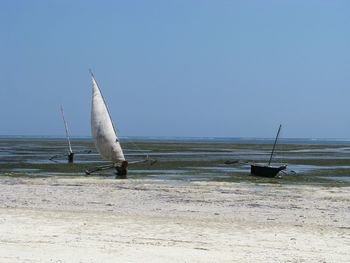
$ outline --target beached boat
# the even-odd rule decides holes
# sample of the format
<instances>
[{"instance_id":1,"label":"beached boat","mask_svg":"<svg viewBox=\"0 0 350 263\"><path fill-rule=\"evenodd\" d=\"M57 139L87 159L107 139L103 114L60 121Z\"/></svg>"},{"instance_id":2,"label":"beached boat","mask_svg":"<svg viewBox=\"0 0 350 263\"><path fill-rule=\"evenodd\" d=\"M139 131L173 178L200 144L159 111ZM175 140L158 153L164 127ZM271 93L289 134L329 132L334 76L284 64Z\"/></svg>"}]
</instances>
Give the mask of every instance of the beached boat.
<instances>
[{"instance_id":1,"label":"beached boat","mask_svg":"<svg viewBox=\"0 0 350 263\"><path fill-rule=\"evenodd\" d=\"M275 139L268 164L251 164L251 175L255 176L266 177L276 177L280 171L285 170L287 167L287 165L272 166L271 163L275 149L276 144L280 133L281 129L282 126L280 125Z\"/></svg>"},{"instance_id":2,"label":"beached boat","mask_svg":"<svg viewBox=\"0 0 350 263\"><path fill-rule=\"evenodd\" d=\"M275 166L259 164L251 164L251 174L255 176L268 177L276 177L279 172L286 169L287 167L287 165Z\"/></svg>"},{"instance_id":3,"label":"beached boat","mask_svg":"<svg viewBox=\"0 0 350 263\"><path fill-rule=\"evenodd\" d=\"M69 151L67 155L68 159L68 163L73 163L74 159L74 153L72 149L69 135L67 122L66 122L63 109L63 108L62 104L60 108L61 110L62 118L64 123L66 135L66 139L67 137Z\"/></svg>"},{"instance_id":4,"label":"beached boat","mask_svg":"<svg viewBox=\"0 0 350 263\"><path fill-rule=\"evenodd\" d=\"M70 140L70 138L68 130L68 125L65 119L63 108L62 104L60 107L61 114L64 124L65 129L66 137L68 144L68 153L66 154L61 154L50 157L49 160L57 162L54 160L60 157L66 156L69 164L74 162L74 157L75 153L73 152Z\"/></svg>"},{"instance_id":5,"label":"beached boat","mask_svg":"<svg viewBox=\"0 0 350 263\"><path fill-rule=\"evenodd\" d=\"M91 171L87 170L86 173L89 174L92 172L99 170L108 169L115 167L118 178L119 177L125 178L127 176L128 168L128 162L125 158L115 129L108 109L100 89L96 81L94 76L91 71L92 83L92 97L91 120L91 129L94 142L96 148L104 160L112 162L112 164L100 167L98 169Z\"/></svg>"}]
</instances>

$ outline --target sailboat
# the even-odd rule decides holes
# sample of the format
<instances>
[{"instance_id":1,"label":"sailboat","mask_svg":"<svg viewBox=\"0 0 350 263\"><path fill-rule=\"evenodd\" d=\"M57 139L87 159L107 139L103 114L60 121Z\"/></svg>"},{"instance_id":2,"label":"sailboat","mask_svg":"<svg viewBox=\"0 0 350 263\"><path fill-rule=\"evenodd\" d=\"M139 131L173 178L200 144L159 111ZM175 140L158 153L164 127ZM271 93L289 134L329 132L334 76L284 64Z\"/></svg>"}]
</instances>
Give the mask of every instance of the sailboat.
<instances>
[{"instance_id":1,"label":"sailboat","mask_svg":"<svg viewBox=\"0 0 350 263\"><path fill-rule=\"evenodd\" d=\"M73 163L74 159L74 153L72 149L69 135L67 122L66 122L63 109L63 108L62 104L60 107L61 111L61 113L65 128L66 136L68 143L69 153L67 155L68 159L68 163Z\"/></svg>"},{"instance_id":2,"label":"sailboat","mask_svg":"<svg viewBox=\"0 0 350 263\"><path fill-rule=\"evenodd\" d=\"M276 177L279 172L286 169L288 165L272 166L271 163L275 149L277 142L282 126L283 125L280 125L275 139L273 147L271 152L269 161L267 165L263 164L251 164L251 175L265 177Z\"/></svg>"},{"instance_id":3,"label":"sailboat","mask_svg":"<svg viewBox=\"0 0 350 263\"><path fill-rule=\"evenodd\" d=\"M68 125L65 119L63 108L62 104L60 107L61 114L64 124L66 136L68 144L68 150L69 150L68 154L62 154L53 156L49 158L52 161L56 161L53 159L59 158L57 157L67 156L68 162L69 163L73 163L74 161L74 155L75 153L73 152L70 140L68 129Z\"/></svg>"},{"instance_id":4,"label":"sailboat","mask_svg":"<svg viewBox=\"0 0 350 263\"><path fill-rule=\"evenodd\" d=\"M65 129L66 137L68 145L68 153L61 154L55 155L48 159L54 162L57 162L56 159L59 158L63 157L67 157L68 163L71 164L74 162L74 156L76 156L78 154L87 154L91 153L91 150L87 150L77 151L73 152L68 129L68 125L64 115L63 107L61 104L60 108L62 119L63 120Z\"/></svg>"},{"instance_id":5,"label":"sailboat","mask_svg":"<svg viewBox=\"0 0 350 263\"><path fill-rule=\"evenodd\" d=\"M106 169L115 168L118 177L122 178L126 178L128 171L128 162L125 158L115 129L108 109L100 89L94 76L92 72L90 71L92 79L92 97L91 120L91 130L94 141L95 146L102 158L108 161L112 162L112 164L101 166L96 169L92 170L87 170L85 174L90 174L93 172Z\"/></svg>"}]
</instances>

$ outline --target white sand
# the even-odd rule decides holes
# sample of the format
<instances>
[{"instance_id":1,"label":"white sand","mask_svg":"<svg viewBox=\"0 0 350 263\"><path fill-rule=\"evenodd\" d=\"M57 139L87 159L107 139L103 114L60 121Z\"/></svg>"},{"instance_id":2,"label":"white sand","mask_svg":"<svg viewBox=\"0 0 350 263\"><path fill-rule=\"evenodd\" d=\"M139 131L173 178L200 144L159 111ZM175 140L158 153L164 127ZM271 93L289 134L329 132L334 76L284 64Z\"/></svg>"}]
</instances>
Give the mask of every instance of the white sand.
<instances>
[{"instance_id":1,"label":"white sand","mask_svg":"<svg viewBox=\"0 0 350 263\"><path fill-rule=\"evenodd\" d=\"M334 188L204 182L183 184L182 182L171 184L165 181L139 180L118 180L98 178L64 178L26 179L1 177L0 182L0 262L164 262L350 262L350 188Z\"/></svg>"}]
</instances>

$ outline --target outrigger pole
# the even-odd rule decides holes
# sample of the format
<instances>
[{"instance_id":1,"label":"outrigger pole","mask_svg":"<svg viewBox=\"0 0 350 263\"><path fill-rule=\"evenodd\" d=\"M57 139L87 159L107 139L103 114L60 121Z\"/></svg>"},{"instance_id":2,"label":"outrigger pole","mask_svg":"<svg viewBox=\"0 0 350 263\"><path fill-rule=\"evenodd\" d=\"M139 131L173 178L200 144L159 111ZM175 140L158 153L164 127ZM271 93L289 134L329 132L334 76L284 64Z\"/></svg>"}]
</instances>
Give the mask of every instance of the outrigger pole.
<instances>
[{"instance_id":1,"label":"outrigger pole","mask_svg":"<svg viewBox=\"0 0 350 263\"><path fill-rule=\"evenodd\" d=\"M85 170L85 174L87 175L91 175L90 174L98 171L110 169L115 167L114 163L106 165L98 166L90 170Z\"/></svg>"},{"instance_id":2,"label":"outrigger pole","mask_svg":"<svg viewBox=\"0 0 350 263\"><path fill-rule=\"evenodd\" d=\"M107 170L112 168L119 167L114 163L112 163L110 164L98 166L94 168L89 170L85 170L85 174L88 175L92 174L93 173L98 171ZM130 164L148 163L152 166L153 165L157 162L157 160L151 159L147 156L145 160L134 161L129 163Z\"/></svg>"}]
</instances>

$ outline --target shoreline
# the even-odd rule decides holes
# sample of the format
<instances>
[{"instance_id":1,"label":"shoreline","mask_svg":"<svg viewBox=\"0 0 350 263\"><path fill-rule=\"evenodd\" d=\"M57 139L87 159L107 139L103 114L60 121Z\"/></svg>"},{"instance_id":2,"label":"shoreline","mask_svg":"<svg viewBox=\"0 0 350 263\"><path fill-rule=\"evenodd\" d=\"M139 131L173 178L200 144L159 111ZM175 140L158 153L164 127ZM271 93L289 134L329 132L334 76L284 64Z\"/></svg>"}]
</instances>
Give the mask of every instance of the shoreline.
<instances>
[{"instance_id":1,"label":"shoreline","mask_svg":"<svg viewBox=\"0 0 350 263\"><path fill-rule=\"evenodd\" d=\"M348 262L350 258L350 187L334 187L213 182L192 182L174 185L165 180L139 179L117 180L96 177L74 178L51 177L45 178L22 178L0 177L0 262L203 262Z\"/></svg>"}]
</instances>

